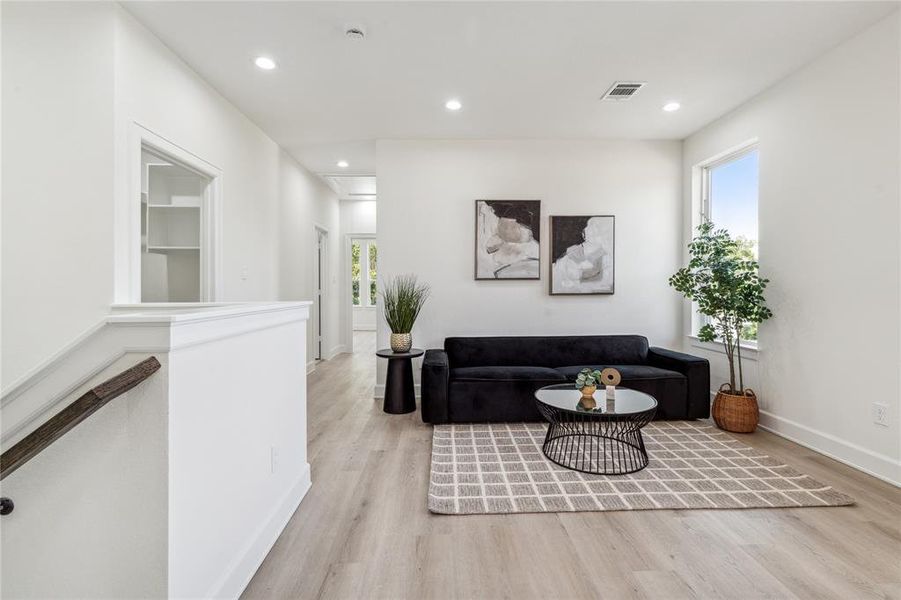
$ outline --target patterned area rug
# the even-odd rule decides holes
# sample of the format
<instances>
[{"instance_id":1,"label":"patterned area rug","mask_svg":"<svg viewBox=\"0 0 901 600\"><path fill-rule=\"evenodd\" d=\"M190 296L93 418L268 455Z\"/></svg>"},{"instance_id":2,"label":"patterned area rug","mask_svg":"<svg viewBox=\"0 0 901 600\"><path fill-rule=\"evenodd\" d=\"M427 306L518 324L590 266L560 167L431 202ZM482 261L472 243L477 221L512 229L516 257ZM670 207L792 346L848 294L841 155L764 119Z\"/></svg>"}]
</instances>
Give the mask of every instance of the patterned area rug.
<instances>
[{"instance_id":1,"label":"patterned area rug","mask_svg":"<svg viewBox=\"0 0 901 600\"><path fill-rule=\"evenodd\" d=\"M703 422L653 422L642 430L651 464L643 470L629 475L610 476L584 474L558 466L545 458L541 449L547 425L542 423L514 424L439 425L434 427L428 507L431 512L442 514L473 514L670 509L704 509L839 506L854 504L853 499L736 440Z\"/></svg>"}]
</instances>

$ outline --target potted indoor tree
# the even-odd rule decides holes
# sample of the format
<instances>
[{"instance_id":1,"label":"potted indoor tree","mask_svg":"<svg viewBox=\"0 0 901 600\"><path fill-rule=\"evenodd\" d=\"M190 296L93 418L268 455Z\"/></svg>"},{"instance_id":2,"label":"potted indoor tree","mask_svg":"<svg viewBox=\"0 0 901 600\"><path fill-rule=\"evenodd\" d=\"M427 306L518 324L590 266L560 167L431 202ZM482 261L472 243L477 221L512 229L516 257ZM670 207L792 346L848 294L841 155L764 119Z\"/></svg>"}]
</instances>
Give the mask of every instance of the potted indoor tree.
<instances>
[{"instance_id":1,"label":"potted indoor tree","mask_svg":"<svg viewBox=\"0 0 901 600\"><path fill-rule=\"evenodd\" d=\"M382 296L385 319L391 331L390 342L391 349L396 353L409 352L412 347L412 329L429 294L429 286L418 282L415 275L401 275L387 281L382 287Z\"/></svg>"},{"instance_id":2,"label":"potted indoor tree","mask_svg":"<svg viewBox=\"0 0 901 600\"><path fill-rule=\"evenodd\" d=\"M720 428L735 432L753 432L759 420L759 409L756 395L753 390L744 386L741 352L741 340L753 328L773 314L765 303L764 292L769 280L759 277L759 265L745 240L732 238L725 229L715 229L713 224L707 220L698 227L696 236L689 245L689 261L687 266L677 271L669 280L671 286L695 303L699 313L709 317L709 321L700 328L697 339L707 342L719 342L723 344L729 367L729 382L722 384L715 398L712 411L714 420Z\"/></svg>"}]
</instances>

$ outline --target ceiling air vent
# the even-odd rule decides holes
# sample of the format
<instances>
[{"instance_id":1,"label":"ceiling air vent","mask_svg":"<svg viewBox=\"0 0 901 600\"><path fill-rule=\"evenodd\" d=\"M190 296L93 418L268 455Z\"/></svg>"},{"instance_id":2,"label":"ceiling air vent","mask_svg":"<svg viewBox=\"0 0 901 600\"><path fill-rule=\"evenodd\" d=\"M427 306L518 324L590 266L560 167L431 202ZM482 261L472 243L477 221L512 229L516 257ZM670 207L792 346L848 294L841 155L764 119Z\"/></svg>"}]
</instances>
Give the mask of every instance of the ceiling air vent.
<instances>
[{"instance_id":1,"label":"ceiling air vent","mask_svg":"<svg viewBox=\"0 0 901 600\"><path fill-rule=\"evenodd\" d=\"M617 82L612 85L602 97L601 100L607 100L618 101L627 100L634 96L646 84L643 82Z\"/></svg>"}]
</instances>

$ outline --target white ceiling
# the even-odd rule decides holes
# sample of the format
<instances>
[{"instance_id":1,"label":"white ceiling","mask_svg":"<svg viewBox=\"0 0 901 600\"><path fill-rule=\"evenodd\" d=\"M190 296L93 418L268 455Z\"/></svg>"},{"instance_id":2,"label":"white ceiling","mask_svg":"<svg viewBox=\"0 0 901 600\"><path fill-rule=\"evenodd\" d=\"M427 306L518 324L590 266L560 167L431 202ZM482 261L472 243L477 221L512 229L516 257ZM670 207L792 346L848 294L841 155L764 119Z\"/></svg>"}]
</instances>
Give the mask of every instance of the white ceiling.
<instances>
[{"instance_id":1,"label":"white ceiling","mask_svg":"<svg viewBox=\"0 0 901 600\"><path fill-rule=\"evenodd\" d=\"M375 173L375 139L400 138L684 138L819 55L898 8L895 2L262 2L124 2L127 8L200 74L307 167L318 173L334 172L336 160L348 160L352 173ZM601 102L597 100L615 80L643 80L649 84L627 103ZM280 68L270 72L259 71L251 62L259 53L274 57ZM362 42L345 38L346 28L359 25L367 31ZM454 96L465 104L457 114L445 110L443 103ZM659 107L672 99L682 103L681 111L665 114Z\"/></svg>"},{"instance_id":2,"label":"white ceiling","mask_svg":"<svg viewBox=\"0 0 901 600\"><path fill-rule=\"evenodd\" d=\"M371 175L356 175L324 174L323 176L326 181L338 196L340 200L376 200L377 190L376 177Z\"/></svg>"}]
</instances>

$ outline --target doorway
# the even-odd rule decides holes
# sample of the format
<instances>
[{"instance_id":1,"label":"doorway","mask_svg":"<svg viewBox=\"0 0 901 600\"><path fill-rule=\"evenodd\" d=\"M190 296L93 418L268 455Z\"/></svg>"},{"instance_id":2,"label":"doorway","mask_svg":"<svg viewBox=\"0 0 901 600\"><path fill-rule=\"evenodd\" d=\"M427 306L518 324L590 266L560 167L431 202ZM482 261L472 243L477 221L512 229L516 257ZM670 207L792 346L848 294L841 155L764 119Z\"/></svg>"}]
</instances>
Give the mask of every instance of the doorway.
<instances>
[{"instance_id":1,"label":"doorway","mask_svg":"<svg viewBox=\"0 0 901 600\"><path fill-rule=\"evenodd\" d=\"M315 360L325 360L325 352L323 348L325 313L325 300L328 278L328 230L319 226L314 226L314 245L313 254L314 258L313 281L313 317L311 326L313 342L313 356Z\"/></svg>"},{"instance_id":2,"label":"doorway","mask_svg":"<svg viewBox=\"0 0 901 600\"><path fill-rule=\"evenodd\" d=\"M357 346L362 344L368 347L368 342L370 337L374 338L377 320L376 316L378 293L377 275L378 271L378 253L375 235L352 235L349 240L351 307L351 326L354 347L351 351L358 352Z\"/></svg>"},{"instance_id":3,"label":"doorway","mask_svg":"<svg viewBox=\"0 0 901 600\"><path fill-rule=\"evenodd\" d=\"M375 315L378 294L377 285L377 244L374 236L359 236L351 238L351 255L352 329L356 331L375 331L376 322Z\"/></svg>"}]
</instances>

